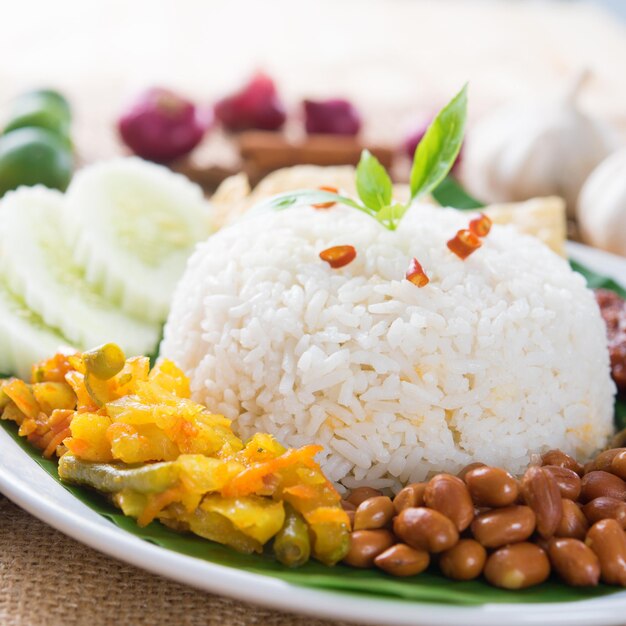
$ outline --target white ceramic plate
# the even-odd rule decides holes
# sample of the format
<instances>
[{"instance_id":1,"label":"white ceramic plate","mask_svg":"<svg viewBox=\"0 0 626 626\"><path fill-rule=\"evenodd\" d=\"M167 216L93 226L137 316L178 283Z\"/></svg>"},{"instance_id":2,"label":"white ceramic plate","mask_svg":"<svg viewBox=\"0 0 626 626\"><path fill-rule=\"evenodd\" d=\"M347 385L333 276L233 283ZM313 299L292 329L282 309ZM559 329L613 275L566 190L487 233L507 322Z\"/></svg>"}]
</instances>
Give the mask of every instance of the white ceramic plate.
<instances>
[{"instance_id":1,"label":"white ceramic plate","mask_svg":"<svg viewBox=\"0 0 626 626\"><path fill-rule=\"evenodd\" d=\"M111 556L153 572L208 591L275 608L317 616L374 624L426 626L444 625L455 626L516 626L539 625L596 626L624 624L626 612L626 591L597 599L565 603L535 604L489 604L476 607L440 605L328 592L290 585L277 579L222 566L167 550L142 540L121 530L77 500L24 453L4 430L0 429L0 491L27 511L69 536ZM570 256L592 268L626 284L626 260L572 243L569 249Z\"/></svg>"}]
</instances>

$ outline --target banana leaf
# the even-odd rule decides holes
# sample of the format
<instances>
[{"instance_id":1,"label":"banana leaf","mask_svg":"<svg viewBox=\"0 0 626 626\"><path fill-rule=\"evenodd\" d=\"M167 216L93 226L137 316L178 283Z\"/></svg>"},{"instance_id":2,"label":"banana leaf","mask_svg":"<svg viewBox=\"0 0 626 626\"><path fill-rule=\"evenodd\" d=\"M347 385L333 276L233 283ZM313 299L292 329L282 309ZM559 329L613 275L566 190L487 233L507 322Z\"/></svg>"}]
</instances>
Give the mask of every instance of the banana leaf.
<instances>
[{"instance_id":1,"label":"banana leaf","mask_svg":"<svg viewBox=\"0 0 626 626\"><path fill-rule=\"evenodd\" d=\"M464 189L453 176L447 176L431 194L436 201L443 207L452 207L461 210L465 210L474 211L485 206L485 204L471 196Z\"/></svg>"},{"instance_id":2,"label":"banana leaf","mask_svg":"<svg viewBox=\"0 0 626 626\"><path fill-rule=\"evenodd\" d=\"M620 589L604 585L593 588L571 588L552 577L540 586L518 591L508 591L491 587L483 579L467 582L455 582L445 578L433 568L417 576L406 579L397 579L377 570L360 570L340 565L331 568L312 561L300 568L290 569L282 565L267 551L263 554L244 555L226 547L189 534L181 534L167 528L157 521L141 529L132 518L126 517L101 495L86 488L64 484L58 478L56 461L46 460L23 439L18 436L15 424L0 420L1 425L24 451L55 480L61 484L83 503L122 529L142 539L176 552L222 565L280 579L294 585L327 590L337 593L365 594L369 597L393 598L405 602L414 601L463 605L477 605L489 603L539 603L573 601L588 599L614 593ZM578 264L572 266L584 275L591 286L613 289L624 296L626 292L614 282ZM620 401L616 405L616 423L626 424L626 404Z\"/></svg>"}]
</instances>

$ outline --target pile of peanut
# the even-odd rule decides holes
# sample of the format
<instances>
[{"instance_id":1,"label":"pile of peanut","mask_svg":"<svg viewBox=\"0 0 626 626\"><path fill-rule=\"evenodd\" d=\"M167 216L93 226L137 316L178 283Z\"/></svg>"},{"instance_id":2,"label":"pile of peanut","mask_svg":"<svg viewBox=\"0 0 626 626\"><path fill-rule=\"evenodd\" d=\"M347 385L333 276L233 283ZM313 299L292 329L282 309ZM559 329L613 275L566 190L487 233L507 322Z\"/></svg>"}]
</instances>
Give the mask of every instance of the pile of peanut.
<instances>
[{"instance_id":1,"label":"pile of peanut","mask_svg":"<svg viewBox=\"0 0 626 626\"><path fill-rule=\"evenodd\" d=\"M466 581L482 576L493 586L509 589L520 589L543 583L553 572L569 586L595 586L600 582L626 587L626 448L615 448L603 452L584 466L562 451L552 450L543 455L540 465L531 465L519 480L500 468L474 463L464 468L458 475L438 474L428 481L408 485L392 499L369 487L356 488L342 503L352 521L351 548L343 562L357 568L377 567L393 576L412 576L424 571L434 559L441 572L450 579Z\"/></svg>"}]
</instances>

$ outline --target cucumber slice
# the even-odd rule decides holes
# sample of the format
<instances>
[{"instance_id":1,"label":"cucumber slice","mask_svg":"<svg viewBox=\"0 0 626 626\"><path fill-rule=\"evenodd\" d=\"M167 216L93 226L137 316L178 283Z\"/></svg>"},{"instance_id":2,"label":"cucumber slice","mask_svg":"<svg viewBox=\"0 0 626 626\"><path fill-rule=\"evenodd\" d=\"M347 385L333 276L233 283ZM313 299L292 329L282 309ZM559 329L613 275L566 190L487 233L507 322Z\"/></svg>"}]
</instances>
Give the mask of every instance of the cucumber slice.
<instances>
[{"instance_id":1,"label":"cucumber slice","mask_svg":"<svg viewBox=\"0 0 626 626\"><path fill-rule=\"evenodd\" d=\"M41 317L46 325L55 329L74 345L82 349L109 342L117 342L128 355L152 353L158 341L160 329L157 324L149 324L126 315L100 295L85 281L82 269L74 263L70 249L65 243L61 225L63 198L61 193L41 187L24 187L5 196L0 206L0 272L10 290L25 302L26 306Z\"/></svg>"},{"instance_id":2,"label":"cucumber slice","mask_svg":"<svg viewBox=\"0 0 626 626\"><path fill-rule=\"evenodd\" d=\"M12 294L4 284L0 281L0 374L5 375L16 375L26 380L30 379L32 364L51 356L61 349L70 349L70 342L60 334L45 325L40 317L34 313L18 298Z\"/></svg>"},{"instance_id":3,"label":"cucumber slice","mask_svg":"<svg viewBox=\"0 0 626 626\"><path fill-rule=\"evenodd\" d=\"M164 167L134 158L119 158L87 167L76 174L67 192L65 216L65 227L76 263L86 268L85 278L99 291L129 314L150 322L163 322L167 317L174 288L196 243L207 238L210 233L210 206L204 199L201 188L184 177Z\"/></svg>"}]
</instances>

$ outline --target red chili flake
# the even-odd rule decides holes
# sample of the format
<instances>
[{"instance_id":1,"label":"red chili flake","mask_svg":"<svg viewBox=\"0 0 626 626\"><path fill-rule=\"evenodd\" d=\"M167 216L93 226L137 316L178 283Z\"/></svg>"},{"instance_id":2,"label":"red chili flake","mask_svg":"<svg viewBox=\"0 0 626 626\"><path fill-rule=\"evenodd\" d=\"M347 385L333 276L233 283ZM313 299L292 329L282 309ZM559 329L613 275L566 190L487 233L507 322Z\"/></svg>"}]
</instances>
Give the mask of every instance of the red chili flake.
<instances>
[{"instance_id":1,"label":"red chili flake","mask_svg":"<svg viewBox=\"0 0 626 626\"><path fill-rule=\"evenodd\" d=\"M406 279L413 283L419 288L423 287L429 283L429 279L423 269L421 265L416 258L413 258L410 263L405 275Z\"/></svg>"},{"instance_id":2,"label":"red chili flake","mask_svg":"<svg viewBox=\"0 0 626 626\"><path fill-rule=\"evenodd\" d=\"M325 209L333 207L337 203L333 201L328 202L313 204L312 206L317 209ZM319 190L337 194L339 190L335 187L327 186L320 186Z\"/></svg>"},{"instance_id":3,"label":"red chili flake","mask_svg":"<svg viewBox=\"0 0 626 626\"><path fill-rule=\"evenodd\" d=\"M448 248L461 259L464 260L482 245L480 239L472 232L468 229L462 229L457 232L455 237L447 242Z\"/></svg>"},{"instance_id":4,"label":"red chili flake","mask_svg":"<svg viewBox=\"0 0 626 626\"><path fill-rule=\"evenodd\" d=\"M483 237L487 236L490 231L492 225L492 221L489 217L482 213L481 213L479 217L471 220L469 224L469 229L472 233L478 237Z\"/></svg>"},{"instance_id":5,"label":"red chili flake","mask_svg":"<svg viewBox=\"0 0 626 626\"><path fill-rule=\"evenodd\" d=\"M329 248L320 252L319 257L330 265L334 269L340 268L348 264L356 258L356 251L354 247L350 245L341 245Z\"/></svg>"}]
</instances>

